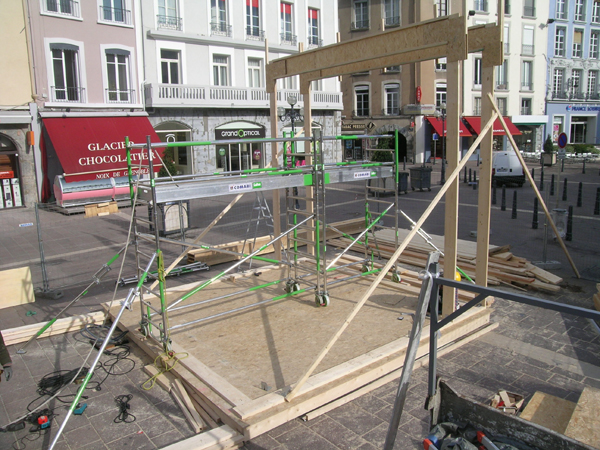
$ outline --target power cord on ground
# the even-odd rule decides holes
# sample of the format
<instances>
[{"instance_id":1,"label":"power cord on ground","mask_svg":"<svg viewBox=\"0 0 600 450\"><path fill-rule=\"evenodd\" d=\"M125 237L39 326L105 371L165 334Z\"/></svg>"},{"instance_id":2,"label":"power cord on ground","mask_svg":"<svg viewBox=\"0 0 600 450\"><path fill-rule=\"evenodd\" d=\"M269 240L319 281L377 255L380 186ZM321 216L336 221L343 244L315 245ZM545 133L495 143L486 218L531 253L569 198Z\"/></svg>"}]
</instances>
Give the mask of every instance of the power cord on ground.
<instances>
[{"instance_id":1,"label":"power cord on ground","mask_svg":"<svg viewBox=\"0 0 600 450\"><path fill-rule=\"evenodd\" d=\"M174 368L175 368L179 361L185 359L190 355L186 352L177 353L173 352L164 352L155 357L154 364L158 371L155 375L151 376L148 380L143 383L141 387L145 390L151 390L154 386L158 377L164 373L168 372ZM169 362L174 360L173 364L169 366ZM159 363L160 360L163 363Z\"/></svg>"},{"instance_id":2,"label":"power cord on ground","mask_svg":"<svg viewBox=\"0 0 600 450\"><path fill-rule=\"evenodd\" d=\"M133 394L122 394L115 397L115 402L119 409L119 414L113 419L114 423L131 423L135 421L136 417L128 411L131 408L129 403L133 398Z\"/></svg>"}]
</instances>

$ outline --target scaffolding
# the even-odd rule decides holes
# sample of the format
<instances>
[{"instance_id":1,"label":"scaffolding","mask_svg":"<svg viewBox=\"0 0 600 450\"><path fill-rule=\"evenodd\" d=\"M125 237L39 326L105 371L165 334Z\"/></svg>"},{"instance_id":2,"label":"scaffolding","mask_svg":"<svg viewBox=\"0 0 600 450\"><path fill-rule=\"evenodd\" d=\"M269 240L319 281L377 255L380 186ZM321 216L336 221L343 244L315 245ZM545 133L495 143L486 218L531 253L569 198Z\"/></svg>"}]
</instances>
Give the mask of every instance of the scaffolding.
<instances>
[{"instance_id":1,"label":"scaffolding","mask_svg":"<svg viewBox=\"0 0 600 450\"><path fill-rule=\"evenodd\" d=\"M133 211L134 246L137 268L136 287L131 289L131 294L140 300L140 327L144 335L158 341L165 350L170 350L170 331L313 290L316 306L330 306L328 286L380 271L372 266L377 249L371 250L365 245L364 258L350 264L336 265L341 256L351 249L354 244L368 244L370 238L376 243L376 230L385 228L394 229L398 245L398 184L399 180L398 131L393 135L371 135L294 137L226 140L218 144L264 143L289 145L293 150L284 156L282 166L202 174L159 177L154 172L160 157L158 149L183 146L208 146L217 144L211 141L189 142L152 143L148 136L146 144L132 144L126 139L128 156L132 149L141 149L146 155L147 166L128 163ZM246 249L246 242L252 242L251 252L237 252L209 245L200 241L204 232L194 241L188 241L182 229L182 240L175 240L159 233L158 205L233 194L256 193L242 249ZM168 318L169 313L234 296L250 290L240 291L194 303L182 304L193 295L247 263L251 264L254 260L287 267L287 276L283 279L257 286L253 290L281 283L285 291L282 295L238 308L171 327ZM232 254L239 258L234 264L175 299L167 303L166 278L177 262L166 269L161 247L165 243ZM356 237L349 236L328 223L326 216L326 186L332 183L362 182L365 186L365 230ZM367 154L377 151L389 154L386 162L359 161L345 162L325 162L322 142L352 139L366 139L370 142L384 138L394 140L393 149L368 148ZM263 192L281 189L286 191L284 229L277 235L274 230L279 217L274 219ZM327 230L351 238L351 243L328 263L327 257ZM363 266L360 274L328 281L328 274L341 267L358 264ZM269 242L257 247L257 231L260 220L266 222L269 233ZM281 245L281 258L267 258L258 255L269 247ZM136 170L148 170L149 178L137 179L132 176ZM309 150L301 153L295 151L296 142L304 142ZM138 205L148 206L149 216L140 214L137 210ZM154 252L144 251L142 243L150 243ZM395 265L392 271L394 280L400 280ZM149 287L143 283L149 279L156 279L155 283ZM309 164L296 165L297 159L302 159ZM222 217L223 213L212 222L211 227ZM377 205L378 213L374 212L373 204ZM374 180L384 180L375 185Z\"/></svg>"}]
</instances>

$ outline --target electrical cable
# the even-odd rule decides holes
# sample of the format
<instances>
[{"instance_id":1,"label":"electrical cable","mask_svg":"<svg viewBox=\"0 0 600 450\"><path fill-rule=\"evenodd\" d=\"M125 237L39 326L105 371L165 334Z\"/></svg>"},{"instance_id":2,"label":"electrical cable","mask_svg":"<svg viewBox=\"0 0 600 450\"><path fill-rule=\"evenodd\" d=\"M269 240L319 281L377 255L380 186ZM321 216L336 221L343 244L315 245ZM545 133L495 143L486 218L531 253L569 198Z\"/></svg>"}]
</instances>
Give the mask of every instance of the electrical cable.
<instances>
[{"instance_id":1,"label":"electrical cable","mask_svg":"<svg viewBox=\"0 0 600 450\"><path fill-rule=\"evenodd\" d=\"M164 373L168 372L177 366L178 361L188 357L190 353L184 352L179 353L169 352L163 352L156 357L154 361L154 366L158 369L158 373L152 376L141 385L142 389L147 390L151 390L154 386L158 377ZM175 361L170 367L168 362L174 359ZM159 360L162 360L162 364L159 365ZM167 356L167 359L163 359L164 356ZM148 382L150 384L148 387ZM183 355L185 356L178 356Z\"/></svg>"},{"instance_id":2,"label":"electrical cable","mask_svg":"<svg viewBox=\"0 0 600 450\"><path fill-rule=\"evenodd\" d=\"M129 412L130 406L129 402L133 399L133 394L122 394L115 397L115 402L119 409L119 414L113 420L114 423L131 423L136 420L136 416L130 413Z\"/></svg>"}]
</instances>

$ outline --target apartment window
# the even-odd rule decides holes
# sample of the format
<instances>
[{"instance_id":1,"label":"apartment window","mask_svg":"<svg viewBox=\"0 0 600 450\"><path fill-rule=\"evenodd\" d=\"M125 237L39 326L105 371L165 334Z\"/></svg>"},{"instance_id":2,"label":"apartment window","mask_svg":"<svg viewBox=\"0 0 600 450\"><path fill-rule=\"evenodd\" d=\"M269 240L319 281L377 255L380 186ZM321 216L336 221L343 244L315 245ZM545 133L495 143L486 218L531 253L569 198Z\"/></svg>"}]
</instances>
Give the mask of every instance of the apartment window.
<instances>
[{"instance_id":1,"label":"apartment window","mask_svg":"<svg viewBox=\"0 0 600 450\"><path fill-rule=\"evenodd\" d=\"M311 83L311 87L312 91L323 91L323 86L322 79L317 79L319 80L313 80Z\"/></svg>"},{"instance_id":2,"label":"apartment window","mask_svg":"<svg viewBox=\"0 0 600 450\"><path fill-rule=\"evenodd\" d=\"M534 27L529 25L525 25L523 29L522 44L522 55L534 55Z\"/></svg>"},{"instance_id":3,"label":"apartment window","mask_svg":"<svg viewBox=\"0 0 600 450\"><path fill-rule=\"evenodd\" d=\"M383 69L383 72L386 73L399 73L401 70L399 65L395 66L390 66ZM368 75L369 72L365 73Z\"/></svg>"},{"instance_id":4,"label":"apartment window","mask_svg":"<svg viewBox=\"0 0 600 450\"><path fill-rule=\"evenodd\" d=\"M592 59L598 59L599 57L599 48L600 36L600 32L596 31L593 31L590 36L589 58Z\"/></svg>"},{"instance_id":5,"label":"apartment window","mask_svg":"<svg viewBox=\"0 0 600 450\"><path fill-rule=\"evenodd\" d=\"M211 30L212 34L222 35L229 36L231 35L228 25L227 8L227 4L226 0L211 0Z\"/></svg>"},{"instance_id":6,"label":"apartment window","mask_svg":"<svg viewBox=\"0 0 600 450\"><path fill-rule=\"evenodd\" d=\"M577 21L585 21L585 0L575 0L575 5L574 20Z\"/></svg>"},{"instance_id":7,"label":"apartment window","mask_svg":"<svg viewBox=\"0 0 600 450\"><path fill-rule=\"evenodd\" d=\"M356 104L355 115L358 116L369 116L369 85L359 85L355 87L355 100Z\"/></svg>"},{"instance_id":8,"label":"apartment window","mask_svg":"<svg viewBox=\"0 0 600 450\"><path fill-rule=\"evenodd\" d=\"M182 22L178 12L178 0L158 0L158 15L157 20L158 28L177 30L182 30Z\"/></svg>"},{"instance_id":9,"label":"apartment window","mask_svg":"<svg viewBox=\"0 0 600 450\"><path fill-rule=\"evenodd\" d=\"M216 86L229 86L229 56L225 55L213 55L213 84Z\"/></svg>"},{"instance_id":10,"label":"apartment window","mask_svg":"<svg viewBox=\"0 0 600 450\"><path fill-rule=\"evenodd\" d=\"M583 71L582 69L574 69L572 72L572 76L570 81L572 89L572 94L573 98L578 99L582 99L583 97L582 85Z\"/></svg>"},{"instance_id":11,"label":"apartment window","mask_svg":"<svg viewBox=\"0 0 600 450\"><path fill-rule=\"evenodd\" d=\"M118 23L123 24L131 24L130 15L130 11L125 9L125 0L102 0L102 6L100 6L100 20L105 21Z\"/></svg>"},{"instance_id":12,"label":"apartment window","mask_svg":"<svg viewBox=\"0 0 600 450\"><path fill-rule=\"evenodd\" d=\"M385 0L384 4L385 22L385 27L392 27L400 25L400 9L399 0Z\"/></svg>"},{"instance_id":13,"label":"apartment window","mask_svg":"<svg viewBox=\"0 0 600 450\"><path fill-rule=\"evenodd\" d=\"M509 24L505 24L504 27L504 38L503 36L504 42L504 51L505 55L510 53L510 38L509 40L510 34L510 28Z\"/></svg>"},{"instance_id":14,"label":"apartment window","mask_svg":"<svg viewBox=\"0 0 600 450\"><path fill-rule=\"evenodd\" d=\"M553 98L566 98L564 90L564 68L555 68L553 72Z\"/></svg>"},{"instance_id":15,"label":"apartment window","mask_svg":"<svg viewBox=\"0 0 600 450\"><path fill-rule=\"evenodd\" d=\"M369 28L369 23L368 0L354 0L354 21L352 24L352 29L365 29Z\"/></svg>"},{"instance_id":16,"label":"apartment window","mask_svg":"<svg viewBox=\"0 0 600 450\"><path fill-rule=\"evenodd\" d=\"M525 90L529 91L533 90L533 76L532 72L533 68L533 61L524 61L522 62L521 85L521 90Z\"/></svg>"},{"instance_id":17,"label":"apartment window","mask_svg":"<svg viewBox=\"0 0 600 450\"><path fill-rule=\"evenodd\" d=\"M291 76L293 77L289 77L283 78L278 80L279 85L279 89L284 90L296 90L297 88L297 76Z\"/></svg>"},{"instance_id":18,"label":"apartment window","mask_svg":"<svg viewBox=\"0 0 600 450\"><path fill-rule=\"evenodd\" d=\"M180 51L174 50L161 49L161 80L163 84L180 84L181 80L180 63L181 65Z\"/></svg>"},{"instance_id":19,"label":"apartment window","mask_svg":"<svg viewBox=\"0 0 600 450\"><path fill-rule=\"evenodd\" d=\"M487 0L474 0L474 10L476 11L483 12L487 12Z\"/></svg>"},{"instance_id":20,"label":"apartment window","mask_svg":"<svg viewBox=\"0 0 600 450\"><path fill-rule=\"evenodd\" d=\"M258 58L248 58L248 80L250 88L263 88L262 75L262 59Z\"/></svg>"},{"instance_id":21,"label":"apartment window","mask_svg":"<svg viewBox=\"0 0 600 450\"><path fill-rule=\"evenodd\" d=\"M308 10L308 45L314 47L319 47L323 44L319 37L319 10L310 8Z\"/></svg>"},{"instance_id":22,"label":"apartment window","mask_svg":"<svg viewBox=\"0 0 600 450\"><path fill-rule=\"evenodd\" d=\"M556 0L556 19L567 19L567 12L568 14L567 5L567 0Z\"/></svg>"},{"instance_id":23,"label":"apartment window","mask_svg":"<svg viewBox=\"0 0 600 450\"><path fill-rule=\"evenodd\" d=\"M473 114L477 116L480 116L481 114L481 110L482 106L481 101L481 97L475 97L473 103Z\"/></svg>"},{"instance_id":24,"label":"apartment window","mask_svg":"<svg viewBox=\"0 0 600 450\"><path fill-rule=\"evenodd\" d=\"M447 67L447 59L445 56L444 58L440 58L436 59L436 65L435 67L437 71L446 71Z\"/></svg>"},{"instance_id":25,"label":"apartment window","mask_svg":"<svg viewBox=\"0 0 600 450\"><path fill-rule=\"evenodd\" d=\"M435 5L436 17L440 17L448 15L448 0L435 0Z\"/></svg>"},{"instance_id":26,"label":"apartment window","mask_svg":"<svg viewBox=\"0 0 600 450\"><path fill-rule=\"evenodd\" d=\"M446 100L447 84L445 83L436 83L436 107L440 108L442 104L446 104Z\"/></svg>"},{"instance_id":27,"label":"apartment window","mask_svg":"<svg viewBox=\"0 0 600 450\"><path fill-rule=\"evenodd\" d=\"M292 10L292 4L288 3L280 2L281 36L281 42L287 44L296 45L296 37L293 33L293 29Z\"/></svg>"},{"instance_id":28,"label":"apartment window","mask_svg":"<svg viewBox=\"0 0 600 450\"><path fill-rule=\"evenodd\" d=\"M588 73L587 86L587 95L589 99L598 99L598 71L594 70L590 70Z\"/></svg>"},{"instance_id":29,"label":"apartment window","mask_svg":"<svg viewBox=\"0 0 600 450\"><path fill-rule=\"evenodd\" d=\"M399 84L394 83L392 84L387 84L384 86L385 94L385 107L384 114L389 115L399 115Z\"/></svg>"},{"instance_id":30,"label":"apartment window","mask_svg":"<svg viewBox=\"0 0 600 450\"><path fill-rule=\"evenodd\" d=\"M106 50L107 76L108 85L106 98L108 102L125 103L132 103L132 94L129 69L129 52L118 50Z\"/></svg>"},{"instance_id":31,"label":"apartment window","mask_svg":"<svg viewBox=\"0 0 600 450\"><path fill-rule=\"evenodd\" d=\"M600 23L600 0L593 0L592 3L592 23Z\"/></svg>"},{"instance_id":32,"label":"apartment window","mask_svg":"<svg viewBox=\"0 0 600 450\"><path fill-rule=\"evenodd\" d=\"M583 53L582 49L583 31L584 30L578 29L580 30L576 29L573 33L573 38L572 57L575 58L581 58Z\"/></svg>"},{"instance_id":33,"label":"apartment window","mask_svg":"<svg viewBox=\"0 0 600 450\"><path fill-rule=\"evenodd\" d=\"M523 16L526 17L535 17L535 0L526 0L524 1L523 12Z\"/></svg>"},{"instance_id":34,"label":"apartment window","mask_svg":"<svg viewBox=\"0 0 600 450\"><path fill-rule=\"evenodd\" d=\"M262 33L260 29L259 6L259 0L246 0L246 33L247 37L255 38L261 38Z\"/></svg>"},{"instance_id":35,"label":"apartment window","mask_svg":"<svg viewBox=\"0 0 600 450\"><path fill-rule=\"evenodd\" d=\"M500 112L503 116L506 115L507 115L507 98L501 97L500 98L496 98L496 104Z\"/></svg>"},{"instance_id":36,"label":"apartment window","mask_svg":"<svg viewBox=\"0 0 600 450\"><path fill-rule=\"evenodd\" d=\"M565 44L566 28L562 27L557 27L555 36L554 49L555 56L560 57L565 57Z\"/></svg>"},{"instance_id":37,"label":"apartment window","mask_svg":"<svg viewBox=\"0 0 600 450\"><path fill-rule=\"evenodd\" d=\"M496 89L503 90L508 90L508 60L505 59L502 65L496 68Z\"/></svg>"},{"instance_id":38,"label":"apartment window","mask_svg":"<svg viewBox=\"0 0 600 450\"><path fill-rule=\"evenodd\" d=\"M64 15L76 17L80 17L79 6L79 2L71 0L44 0L43 4L46 12Z\"/></svg>"},{"instance_id":39,"label":"apartment window","mask_svg":"<svg viewBox=\"0 0 600 450\"><path fill-rule=\"evenodd\" d=\"M510 4L510 0L505 0L504 5L504 11L505 15L510 15L511 11Z\"/></svg>"},{"instance_id":40,"label":"apartment window","mask_svg":"<svg viewBox=\"0 0 600 450\"><path fill-rule=\"evenodd\" d=\"M71 45L63 45L57 44L51 46L54 86L52 86L52 97L53 101L79 102L83 102L83 89L80 85L80 75L79 48Z\"/></svg>"},{"instance_id":41,"label":"apartment window","mask_svg":"<svg viewBox=\"0 0 600 450\"><path fill-rule=\"evenodd\" d=\"M474 82L475 88L480 89L481 89L482 79L482 59L483 58L477 57L475 58L474 59Z\"/></svg>"},{"instance_id":42,"label":"apartment window","mask_svg":"<svg viewBox=\"0 0 600 450\"><path fill-rule=\"evenodd\" d=\"M522 98L521 101L521 110L520 114L523 115L530 115L532 114L531 103L532 105L531 98Z\"/></svg>"}]
</instances>

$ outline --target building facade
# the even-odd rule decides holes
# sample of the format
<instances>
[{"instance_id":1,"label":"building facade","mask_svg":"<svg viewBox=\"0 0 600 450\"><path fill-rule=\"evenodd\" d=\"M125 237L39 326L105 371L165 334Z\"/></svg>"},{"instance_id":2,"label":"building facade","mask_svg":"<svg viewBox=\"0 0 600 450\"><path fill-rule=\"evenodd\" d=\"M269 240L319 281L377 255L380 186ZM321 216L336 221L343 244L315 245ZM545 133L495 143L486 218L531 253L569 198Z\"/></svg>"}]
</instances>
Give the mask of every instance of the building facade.
<instances>
[{"instance_id":1,"label":"building facade","mask_svg":"<svg viewBox=\"0 0 600 450\"><path fill-rule=\"evenodd\" d=\"M211 141L229 139L233 137L271 137L269 99L265 84L265 66L267 62L300 51L335 43L337 30L337 2L328 0L159 0L143 3L139 31L143 52L144 104L154 127L163 141ZM270 149L263 143L181 147L175 151L174 160L178 173L185 174L201 172L233 171L266 166L270 161ZM313 126L329 136L339 134L342 103L338 79L333 77L312 84L312 102ZM278 107L290 108L288 96L297 97L296 112L303 106L297 78L281 80L278 86ZM341 148L334 142L327 142L324 149L327 160L339 159ZM301 136L305 126L300 116L292 124L296 135ZM280 123L285 134L291 135L292 123L288 121Z\"/></svg>"},{"instance_id":2,"label":"building facade","mask_svg":"<svg viewBox=\"0 0 600 450\"><path fill-rule=\"evenodd\" d=\"M548 59L548 83L546 94L548 121L547 126L548 132L556 144L560 133L566 133L570 144L600 144L600 124L599 120L600 104L600 94L598 77L600 73L600 2L595 0L551 0L550 5L549 36L547 49Z\"/></svg>"}]
</instances>

